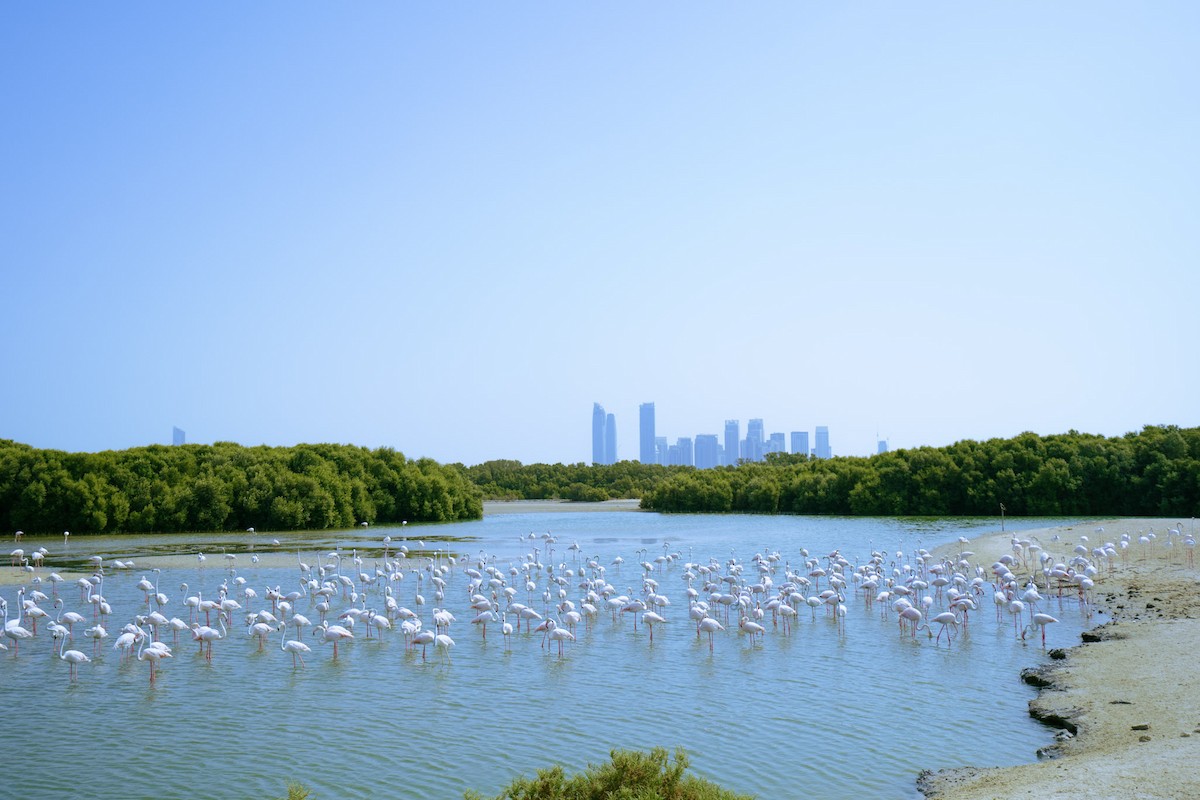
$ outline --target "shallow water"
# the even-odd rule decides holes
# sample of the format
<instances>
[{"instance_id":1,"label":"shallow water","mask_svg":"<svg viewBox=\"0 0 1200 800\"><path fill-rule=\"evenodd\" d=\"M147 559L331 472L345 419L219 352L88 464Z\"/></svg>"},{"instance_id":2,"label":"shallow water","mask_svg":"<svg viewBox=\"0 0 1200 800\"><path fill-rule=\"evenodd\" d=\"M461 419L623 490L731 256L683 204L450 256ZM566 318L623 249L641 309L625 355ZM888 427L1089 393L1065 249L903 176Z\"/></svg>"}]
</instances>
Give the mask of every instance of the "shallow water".
<instances>
[{"instance_id":1,"label":"shallow water","mask_svg":"<svg viewBox=\"0 0 1200 800\"><path fill-rule=\"evenodd\" d=\"M114 609L101 652L72 683L44 626L14 654L0 652L0 746L6 754L28 753L30 767L6 775L3 793L9 796L64 796L84 786L99 797L281 796L289 779L306 784L319 797L460 797L466 788L493 794L514 777L558 762L571 771L606 759L610 748L685 747L696 773L762 798L797 796L914 797L917 771L970 764L1005 765L1031 760L1054 733L1029 719L1026 705L1035 692L1019 681L1019 670L1047 658L1039 642L1021 643L1008 619L998 624L988 596L954 643L900 633L895 618L848 592L844 634L831 616L802 607L790 637L770 624L760 644L739 633L734 619L709 648L688 619L682 562L738 559L751 579L754 553L780 553L775 585L783 584L783 564L803 565L802 547L818 557L837 549L852 562L862 563L878 548L900 567L919 549L998 529L996 520L910 520L544 512L492 515L479 522L298 534L232 534L24 540L22 549L48 548L40 589L49 593L51 568L68 578L59 585L65 608L92 617L66 566L87 566L90 555L102 555L107 571L102 591ZM384 536L409 549L404 580L393 584L395 597L432 626L433 586L420 582L427 605L415 605L417 567L454 556L487 557L505 571L537 546L540 561L574 568L595 556L618 592L638 594L643 570L636 563L670 551L682 559L655 569L661 590L671 601L650 645L645 626L604 612L560 656L523 628L507 642L491 624L485 641L471 619L463 567L449 573L444 606L455 614L451 658L407 649L398 629L369 640L361 623L333 661L329 646L308 634L307 669L294 669L275 632L262 653L241 624L215 645L209 665L186 633L151 687L146 663L121 660L111 647L123 623L147 609L136 583L145 574L171 599L163 614L187 618L180 584L214 599L222 582L235 586L231 566L258 594L249 607L265 608L266 587L299 588L298 561L333 564L327 553L341 552L344 574L381 567ZM1080 630L1095 625L1071 602L1047 608L1063 622L1049 627L1047 648L1076 644ZM544 576L531 597L520 580L518 599L541 610ZM383 609L382 582L368 587L366 607ZM1017 529L1063 524L1063 520L1008 520ZM31 589L30 574L4 567L0 571ZM93 653L79 625L71 648ZM318 615L304 597L295 609L317 622ZM15 614L16 585L0 588ZM131 569L111 569L112 559L135 562ZM338 594L333 614L351 605Z\"/></svg>"}]
</instances>

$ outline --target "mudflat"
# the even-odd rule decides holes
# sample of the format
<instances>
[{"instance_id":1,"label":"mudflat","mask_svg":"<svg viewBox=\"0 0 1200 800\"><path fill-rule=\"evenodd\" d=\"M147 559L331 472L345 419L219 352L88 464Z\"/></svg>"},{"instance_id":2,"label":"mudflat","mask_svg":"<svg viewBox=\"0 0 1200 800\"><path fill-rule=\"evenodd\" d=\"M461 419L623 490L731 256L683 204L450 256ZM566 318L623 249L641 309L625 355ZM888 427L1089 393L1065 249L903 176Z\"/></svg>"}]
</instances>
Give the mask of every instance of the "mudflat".
<instances>
[{"instance_id":1,"label":"mudflat","mask_svg":"<svg viewBox=\"0 0 1200 800\"><path fill-rule=\"evenodd\" d=\"M1036 762L1005 768L969 767L922 774L917 785L929 800L990 800L994 798L1036 798L1040 800L1141 798L1150 800L1200 797L1200 640L1200 575L1193 564L1194 521L1131 519L1019 533L1017 539L1038 545L1042 552L1070 558L1080 544L1088 550L1112 543L1118 553L1113 559L1091 557L1096 568L1095 604L1110 620L1083 635L1082 644L1053 654L1057 660L1024 676L1027 681L1042 688L1029 707L1033 716L1061 728L1057 744L1036 755ZM989 564L1021 547L1012 534L994 534L942 549L938 556L970 548L973 563Z\"/></svg>"}]
</instances>

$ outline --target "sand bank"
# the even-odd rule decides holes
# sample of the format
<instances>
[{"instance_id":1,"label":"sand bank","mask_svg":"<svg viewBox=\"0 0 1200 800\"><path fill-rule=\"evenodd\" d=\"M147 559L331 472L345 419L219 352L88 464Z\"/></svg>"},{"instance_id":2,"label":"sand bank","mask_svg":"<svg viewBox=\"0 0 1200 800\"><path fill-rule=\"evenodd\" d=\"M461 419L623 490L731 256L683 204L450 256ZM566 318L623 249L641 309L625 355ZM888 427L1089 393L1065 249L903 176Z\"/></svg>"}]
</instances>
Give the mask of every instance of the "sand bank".
<instances>
[{"instance_id":1,"label":"sand bank","mask_svg":"<svg viewBox=\"0 0 1200 800\"><path fill-rule=\"evenodd\" d=\"M620 512L640 510L640 499L618 499L599 502L584 502L559 500L484 501L484 516L507 514L551 512L588 512L607 511Z\"/></svg>"},{"instance_id":2,"label":"sand bank","mask_svg":"<svg viewBox=\"0 0 1200 800\"><path fill-rule=\"evenodd\" d=\"M1200 753L1200 680L1196 664L1200 649L1200 574L1189 562L1189 549L1180 538L1168 536L1168 529L1180 527L1180 521L1136 519L1018 533L1017 537L1064 561L1079 543L1090 549L1129 534L1131 544L1099 572L1095 603L1110 621L1083 635L1083 644L1054 654L1062 657L1037 670L1026 671L1026 681L1044 687L1030 705L1031 715L1063 729L1056 745L1038 754L1042 761L1008 768L963 768L923 774L917 784L930 800L979 800L995 798L1034 798L1048 800L1072 798L1200 798L1200 772L1195 765ZM942 549L942 553L973 550L972 562L989 565L1005 553L1013 554L1012 534L995 534ZM1156 537L1145 545L1138 540L1152 531ZM1193 529L1194 522L1182 523L1185 534Z\"/></svg>"}]
</instances>

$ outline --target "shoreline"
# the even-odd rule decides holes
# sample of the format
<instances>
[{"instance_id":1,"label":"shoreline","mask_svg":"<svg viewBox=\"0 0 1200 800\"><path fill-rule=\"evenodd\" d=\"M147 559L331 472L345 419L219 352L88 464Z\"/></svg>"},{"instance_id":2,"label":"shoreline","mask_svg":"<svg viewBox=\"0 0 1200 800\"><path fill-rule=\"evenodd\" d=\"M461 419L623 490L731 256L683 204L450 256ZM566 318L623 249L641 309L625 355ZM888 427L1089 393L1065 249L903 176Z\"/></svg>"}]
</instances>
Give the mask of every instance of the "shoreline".
<instances>
[{"instance_id":1,"label":"shoreline","mask_svg":"<svg viewBox=\"0 0 1200 800\"><path fill-rule=\"evenodd\" d=\"M1023 671L1020 679L1040 689L1030 704L1030 716L1059 729L1055 744L1037 752L1038 761L1009 767L963 767L920 773L916 787L928 800L991 800L995 798L1031 798L1056 800L1076 797L1082 792L1094 798L1200 798L1200 775L1190 766L1200 751L1200 680L1195 673L1195 644L1200 642L1200 573L1189 562L1191 547L1166 532L1182 524L1184 533L1192 533L1192 522L1139 518L1014 533L996 533L934 550L936 557L952 556L962 549L974 550L973 563L989 565L1006 553L1014 556L1013 537L1039 547L1058 561L1071 557L1079 544L1089 549L1127 537L1130 544L1109 563L1103 563L1097 576L1095 604L1110 620L1082 634L1082 644L1052 653L1053 662ZM1143 544L1141 537L1153 532L1156 538Z\"/></svg>"},{"instance_id":2,"label":"shoreline","mask_svg":"<svg viewBox=\"0 0 1200 800\"><path fill-rule=\"evenodd\" d=\"M483 501L483 516L526 513L565 512L631 512L640 511L640 499L622 499L592 502L565 500L527 500Z\"/></svg>"}]
</instances>

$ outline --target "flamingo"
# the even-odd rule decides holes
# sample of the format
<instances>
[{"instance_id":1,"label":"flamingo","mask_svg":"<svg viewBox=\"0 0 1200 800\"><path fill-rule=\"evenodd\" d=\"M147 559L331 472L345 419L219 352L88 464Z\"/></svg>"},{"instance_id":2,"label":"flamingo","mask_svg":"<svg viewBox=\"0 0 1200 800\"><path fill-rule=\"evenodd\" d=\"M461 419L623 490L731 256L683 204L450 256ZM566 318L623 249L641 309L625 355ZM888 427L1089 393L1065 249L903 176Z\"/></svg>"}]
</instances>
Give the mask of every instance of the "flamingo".
<instances>
[{"instance_id":1,"label":"flamingo","mask_svg":"<svg viewBox=\"0 0 1200 800\"><path fill-rule=\"evenodd\" d=\"M647 611L642 614L642 619L649 631L649 642L653 644L653 626L656 624L666 623L666 619L658 613L651 611Z\"/></svg>"},{"instance_id":2,"label":"flamingo","mask_svg":"<svg viewBox=\"0 0 1200 800\"><path fill-rule=\"evenodd\" d=\"M84 617L76 612L62 612L63 605L62 597L55 599L54 607L61 608L56 622L65 624L73 637L73 624L82 623L86 621Z\"/></svg>"},{"instance_id":3,"label":"flamingo","mask_svg":"<svg viewBox=\"0 0 1200 800\"><path fill-rule=\"evenodd\" d=\"M300 633L299 627L296 628L296 638L292 640L286 640L286 634L281 642L281 651L291 653L293 657L293 666L295 669L298 658L302 668L305 666L303 654L311 652L311 648L299 639Z\"/></svg>"},{"instance_id":4,"label":"flamingo","mask_svg":"<svg viewBox=\"0 0 1200 800\"><path fill-rule=\"evenodd\" d=\"M227 635L227 630L225 626L223 616L218 613L218 621L221 628L220 630L215 629L207 625L202 626L197 624L192 625L193 640L200 643L200 648L205 651L206 660L211 664L212 656L212 643L223 638Z\"/></svg>"},{"instance_id":5,"label":"flamingo","mask_svg":"<svg viewBox=\"0 0 1200 800\"><path fill-rule=\"evenodd\" d=\"M749 619L747 616L743 615L739 621L739 629L750 635L750 641L753 645L756 638L765 635L765 628L760 624Z\"/></svg>"},{"instance_id":6,"label":"flamingo","mask_svg":"<svg viewBox=\"0 0 1200 800\"><path fill-rule=\"evenodd\" d=\"M509 638L513 632L513 625L507 621L507 612L504 612L502 616L503 619L501 627L501 631L504 638L506 651L509 646Z\"/></svg>"},{"instance_id":7,"label":"flamingo","mask_svg":"<svg viewBox=\"0 0 1200 800\"><path fill-rule=\"evenodd\" d=\"M67 637L64 637L60 645L59 658L70 665L70 680L74 682L77 678L77 672L78 664L83 663L88 663L91 659L81 651L73 649L64 651Z\"/></svg>"},{"instance_id":8,"label":"flamingo","mask_svg":"<svg viewBox=\"0 0 1200 800\"><path fill-rule=\"evenodd\" d=\"M0 598L0 608L2 608L4 617L4 628L3 632L5 636L13 641L13 654L15 658L19 651L19 640L32 638L33 633L21 626L19 620L8 621L8 608L7 603Z\"/></svg>"},{"instance_id":9,"label":"flamingo","mask_svg":"<svg viewBox=\"0 0 1200 800\"><path fill-rule=\"evenodd\" d=\"M952 626L956 632L961 620L954 612L946 611L936 615L930 620L930 624L937 623L941 626L936 637L935 644L940 642L940 638L943 632L946 632L948 644L951 642L953 634L947 629ZM924 627L928 628L928 625Z\"/></svg>"},{"instance_id":10,"label":"flamingo","mask_svg":"<svg viewBox=\"0 0 1200 800\"><path fill-rule=\"evenodd\" d=\"M85 630L85 634L94 640L93 656L98 655L100 644L102 640L108 636L106 629L101 625L97 624Z\"/></svg>"},{"instance_id":11,"label":"flamingo","mask_svg":"<svg viewBox=\"0 0 1200 800\"><path fill-rule=\"evenodd\" d=\"M1024 640L1026 632L1034 628L1041 628L1041 638L1043 647L1045 647L1046 625L1058 622L1057 618L1045 613L1040 612L1033 615L1031 624L1022 632L1022 640Z\"/></svg>"},{"instance_id":12,"label":"flamingo","mask_svg":"<svg viewBox=\"0 0 1200 800\"><path fill-rule=\"evenodd\" d=\"M486 627L489 622L495 622L495 614L490 610L482 611L471 620L472 624L480 625L482 634L482 639L486 640Z\"/></svg>"},{"instance_id":13,"label":"flamingo","mask_svg":"<svg viewBox=\"0 0 1200 800\"><path fill-rule=\"evenodd\" d=\"M435 635L433 631L428 629L421 629L412 636L411 642L412 646L421 645L422 649L422 660L426 661L426 649L429 644L435 643Z\"/></svg>"},{"instance_id":14,"label":"flamingo","mask_svg":"<svg viewBox=\"0 0 1200 800\"><path fill-rule=\"evenodd\" d=\"M723 626L714 618L706 616L698 622L697 627L698 632L701 631L708 633L710 645L710 653L712 653L714 648L714 636L715 632L725 630Z\"/></svg>"},{"instance_id":15,"label":"flamingo","mask_svg":"<svg viewBox=\"0 0 1200 800\"><path fill-rule=\"evenodd\" d=\"M345 639L353 640L354 636L349 630L342 626L338 625L325 625L316 627L313 632L314 636L323 636L323 641L333 644L333 660L337 660L338 656L338 642Z\"/></svg>"},{"instance_id":16,"label":"flamingo","mask_svg":"<svg viewBox=\"0 0 1200 800\"><path fill-rule=\"evenodd\" d=\"M900 629L902 634L904 630L906 622L912 624L912 636L915 637L916 632L923 616L922 612L914 606L910 605L905 605L898 612Z\"/></svg>"},{"instance_id":17,"label":"flamingo","mask_svg":"<svg viewBox=\"0 0 1200 800\"><path fill-rule=\"evenodd\" d=\"M436 647L443 655L448 662L452 663L450 656L450 649L454 647L455 643L453 639L447 634L436 634L434 641ZM561 648L561 640L560 642L560 650Z\"/></svg>"},{"instance_id":18,"label":"flamingo","mask_svg":"<svg viewBox=\"0 0 1200 800\"><path fill-rule=\"evenodd\" d=\"M114 643L113 649L121 652L121 661L126 660L131 654L134 644L140 641L138 630L131 625L127 625Z\"/></svg>"},{"instance_id":19,"label":"flamingo","mask_svg":"<svg viewBox=\"0 0 1200 800\"><path fill-rule=\"evenodd\" d=\"M260 622L254 622L247 627L247 635L258 640L258 648L257 652L263 652L266 638L275 628L266 622L258 621Z\"/></svg>"},{"instance_id":20,"label":"flamingo","mask_svg":"<svg viewBox=\"0 0 1200 800\"><path fill-rule=\"evenodd\" d=\"M152 686L155 681L156 665L161 659L173 657L170 647L163 642L154 642L146 647L147 636L142 631L141 640L136 657L140 661L148 661L150 665L150 676L149 681Z\"/></svg>"},{"instance_id":21,"label":"flamingo","mask_svg":"<svg viewBox=\"0 0 1200 800\"><path fill-rule=\"evenodd\" d=\"M564 643L567 641L575 641L576 637L568 630L557 626L548 632L547 636L551 640L557 642L558 646L558 656L562 659L564 652Z\"/></svg>"}]
</instances>

